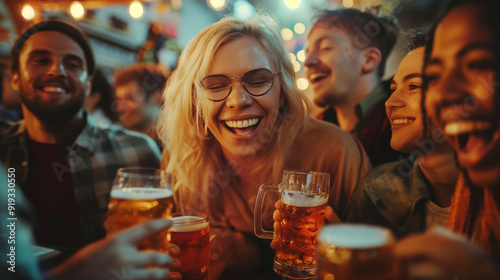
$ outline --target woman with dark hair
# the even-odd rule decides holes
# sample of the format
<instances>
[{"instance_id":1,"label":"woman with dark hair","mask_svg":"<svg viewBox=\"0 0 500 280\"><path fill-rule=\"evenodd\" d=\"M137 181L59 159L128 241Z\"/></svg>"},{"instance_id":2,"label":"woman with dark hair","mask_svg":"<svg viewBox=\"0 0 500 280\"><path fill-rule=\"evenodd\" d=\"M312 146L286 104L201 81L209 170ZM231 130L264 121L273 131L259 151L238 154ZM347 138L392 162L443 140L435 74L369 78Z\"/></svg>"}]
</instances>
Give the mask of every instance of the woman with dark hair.
<instances>
[{"instance_id":1,"label":"woman with dark hair","mask_svg":"<svg viewBox=\"0 0 500 280\"><path fill-rule=\"evenodd\" d=\"M421 107L422 75L423 62L425 47L426 29L410 31L410 41L407 48L409 52L400 63L397 71L390 83L391 95L385 103L387 116L391 122L392 134L390 144L394 150L410 154L409 158L375 167L365 178L355 193L345 222L376 224L390 228L397 237L403 237L409 234L422 232L435 226L444 226L449 210L450 202L458 176L459 171L454 159L453 150L442 135L442 130L434 127L428 127L428 132L423 131L424 120Z\"/></svg>"},{"instance_id":2,"label":"woman with dark hair","mask_svg":"<svg viewBox=\"0 0 500 280\"><path fill-rule=\"evenodd\" d=\"M424 69L424 96L425 112L444 132L456 153L456 158L462 171L454 193L446 227L456 233L441 229L405 239L397 246L396 253L410 264L409 269L410 278L427 279L500 279L500 126L498 81L500 50L500 19L498 15L498 2L491 0L460 0L451 2L443 16L436 23L426 50Z\"/></svg>"}]
</instances>

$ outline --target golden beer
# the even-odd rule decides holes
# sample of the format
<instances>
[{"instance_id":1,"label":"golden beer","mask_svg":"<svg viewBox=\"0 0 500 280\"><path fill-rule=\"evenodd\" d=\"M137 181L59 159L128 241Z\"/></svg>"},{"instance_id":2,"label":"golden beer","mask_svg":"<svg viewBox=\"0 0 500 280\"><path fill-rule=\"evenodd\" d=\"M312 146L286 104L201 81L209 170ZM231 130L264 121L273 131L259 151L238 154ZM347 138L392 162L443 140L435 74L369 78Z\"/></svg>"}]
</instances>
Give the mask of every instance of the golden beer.
<instances>
[{"instance_id":1,"label":"golden beer","mask_svg":"<svg viewBox=\"0 0 500 280\"><path fill-rule=\"evenodd\" d=\"M295 277L303 278L309 275L313 276L317 267L317 262L315 258L315 248L317 235L324 224L325 218L325 210L327 198L323 196L314 196L292 191L290 191L282 195L283 210L280 222L281 226L280 231L276 232L278 241L275 256L275 263L274 267L277 272L290 277ZM290 275L290 268L294 268L295 275Z\"/></svg>"},{"instance_id":2,"label":"golden beer","mask_svg":"<svg viewBox=\"0 0 500 280\"><path fill-rule=\"evenodd\" d=\"M171 243L177 245L180 250L180 256L176 257L180 260L181 265L178 271L181 272L183 280L207 280L208 278L209 252L210 253L209 247L210 229L208 220L205 218L194 216L179 216L171 218L174 224L170 230L171 238Z\"/></svg>"},{"instance_id":3,"label":"golden beer","mask_svg":"<svg viewBox=\"0 0 500 280\"><path fill-rule=\"evenodd\" d=\"M146 188L118 188L112 189L110 201L108 207L108 217L107 221L108 235L125 229L140 223L159 218L170 219L173 207L173 202L172 191L168 189L154 188L144 187ZM139 245L139 249L167 250L168 241L167 236L167 230L151 237L144 241Z\"/></svg>"},{"instance_id":4,"label":"golden beer","mask_svg":"<svg viewBox=\"0 0 500 280\"><path fill-rule=\"evenodd\" d=\"M255 203L254 231L257 237L277 240L273 269L278 275L288 278L297 279L315 279L317 272L317 263L315 256L316 236L324 224L326 206L330 191L330 177L328 173L313 171L305 172L290 170L284 170L282 180L279 185L264 184L260 186ZM281 211L280 228L275 232L264 229L263 222L264 196L270 192L280 192L283 207Z\"/></svg>"},{"instance_id":5,"label":"golden beer","mask_svg":"<svg viewBox=\"0 0 500 280\"><path fill-rule=\"evenodd\" d=\"M345 224L326 226L319 234L317 247L318 273L319 279L352 280L379 280L400 279L397 277L397 267L395 259L393 255L393 248L394 238L389 230L380 227L364 225L354 225Z\"/></svg>"}]
</instances>

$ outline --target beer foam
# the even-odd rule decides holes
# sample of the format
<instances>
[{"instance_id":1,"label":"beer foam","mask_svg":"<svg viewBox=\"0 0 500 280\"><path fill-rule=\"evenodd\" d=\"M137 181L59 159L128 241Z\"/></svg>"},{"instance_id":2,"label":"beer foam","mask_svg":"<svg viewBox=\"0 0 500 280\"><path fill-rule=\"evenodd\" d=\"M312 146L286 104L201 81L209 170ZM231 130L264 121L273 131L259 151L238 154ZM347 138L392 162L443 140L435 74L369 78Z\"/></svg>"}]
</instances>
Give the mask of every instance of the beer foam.
<instances>
[{"instance_id":1,"label":"beer foam","mask_svg":"<svg viewBox=\"0 0 500 280\"><path fill-rule=\"evenodd\" d=\"M354 248L370 248L383 246L394 242L394 238L390 230L381 227L368 225L342 224L337 225L330 225L323 227L319 234L318 238L321 242L334 245L337 247Z\"/></svg>"},{"instance_id":2,"label":"beer foam","mask_svg":"<svg viewBox=\"0 0 500 280\"><path fill-rule=\"evenodd\" d=\"M209 222L207 221L203 218L195 216L182 216L180 217L175 217L171 218L174 224L173 225L170 229L171 232L189 232L198 231L204 229L209 226Z\"/></svg>"},{"instance_id":3,"label":"beer foam","mask_svg":"<svg viewBox=\"0 0 500 280\"><path fill-rule=\"evenodd\" d=\"M313 207L323 205L327 203L328 198L323 196L316 195L312 195L312 196L307 194L301 193L298 191L286 191L282 194L281 198L283 203L289 205L299 207Z\"/></svg>"},{"instance_id":4,"label":"beer foam","mask_svg":"<svg viewBox=\"0 0 500 280\"><path fill-rule=\"evenodd\" d=\"M111 197L118 199L140 200L146 200L161 199L169 197L173 195L172 191L168 189L154 188L126 188L122 189L111 189Z\"/></svg>"}]
</instances>

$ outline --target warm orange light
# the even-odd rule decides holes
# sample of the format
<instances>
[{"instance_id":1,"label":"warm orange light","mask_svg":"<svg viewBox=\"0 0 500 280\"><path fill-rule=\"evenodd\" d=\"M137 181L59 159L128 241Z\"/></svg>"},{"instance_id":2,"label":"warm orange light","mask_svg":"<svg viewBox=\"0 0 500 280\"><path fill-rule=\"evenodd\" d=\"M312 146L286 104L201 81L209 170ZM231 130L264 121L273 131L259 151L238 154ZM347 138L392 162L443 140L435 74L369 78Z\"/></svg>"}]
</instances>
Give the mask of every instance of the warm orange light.
<instances>
[{"instance_id":1,"label":"warm orange light","mask_svg":"<svg viewBox=\"0 0 500 280\"><path fill-rule=\"evenodd\" d=\"M33 7L29 4L24 4L21 10L21 14L25 20L31 20L35 18L36 13Z\"/></svg>"},{"instance_id":2,"label":"warm orange light","mask_svg":"<svg viewBox=\"0 0 500 280\"><path fill-rule=\"evenodd\" d=\"M81 3L77 1L73 1L75 2L72 2L69 8L69 12L72 17L77 20L82 19L85 15L85 9Z\"/></svg>"},{"instance_id":3,"label":"warm orange light","mask_svg":"<svg viewBox=\"0 0 500 280\"><path fill-rule=\"evenodd\" d=\"M343 5L345 8L349 8L353 7L354 3L353 4L353 0L343 0Z\"/></svg>"}]
</instances>

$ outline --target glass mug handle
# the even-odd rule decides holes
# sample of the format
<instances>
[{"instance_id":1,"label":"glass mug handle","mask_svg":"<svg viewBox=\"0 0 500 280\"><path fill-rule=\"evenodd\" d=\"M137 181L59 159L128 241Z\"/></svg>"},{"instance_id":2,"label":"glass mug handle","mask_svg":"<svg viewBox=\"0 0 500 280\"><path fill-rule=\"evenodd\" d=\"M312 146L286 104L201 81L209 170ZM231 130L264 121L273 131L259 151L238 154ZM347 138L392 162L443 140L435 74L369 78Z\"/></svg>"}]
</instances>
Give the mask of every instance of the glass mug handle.
<instances>
[{"instance_id":1,"label":"glass mug handle","mask_svg":"<svg viewBox=\"0 0 500 280\"><path fill-rule=\"evenodd\" d=\"M262 226L262 212L264 200L265 195L269 192L279 192L279 186L277 185L264 184L260 186L257 196L254 211L254 231L256 236L263 239L274 239L274 231L264 230Z\"/></svg>"}]
</instances>

